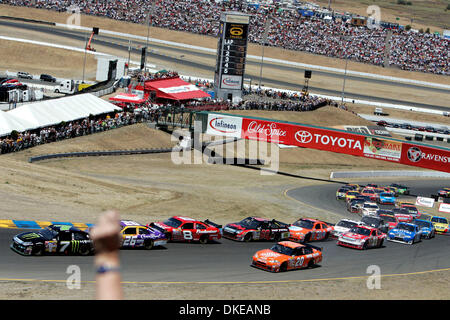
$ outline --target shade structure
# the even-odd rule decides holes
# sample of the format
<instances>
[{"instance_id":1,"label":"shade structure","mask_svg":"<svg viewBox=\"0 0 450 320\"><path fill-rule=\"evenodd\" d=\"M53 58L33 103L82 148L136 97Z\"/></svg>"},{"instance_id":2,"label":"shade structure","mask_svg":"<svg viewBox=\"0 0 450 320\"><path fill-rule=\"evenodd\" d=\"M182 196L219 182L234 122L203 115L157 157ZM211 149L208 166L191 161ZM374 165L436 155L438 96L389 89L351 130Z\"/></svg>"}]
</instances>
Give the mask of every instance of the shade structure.
<instances>
[{"instance_id":1,"label":"shade structure","mask_svg":"<svg viewBox=\"0 0 450 320\"><path fill-rule=\"evenodd\" d=\"M145 102L148 100L144 98L140 98L138 95L126 93L121 93L113 97L109 98L109 100L117 102L128 103L140 104Z\"/></svg>"},{"instance_id":2,"label":"shade structure","mask_svg":"<svg viewBox=\"0 0 450 320\"><path fill-rule=\"evenodd\" d=\"M26 131L29 126L33 125L25 120L23 120L19 119L12 115L8 112L0 111L0 137L9 135L13 130L20 132Z\"/></svg>"},{"instance_id":3,"label":"shade structure","mask_svg":"<svg viewBox=\"0 0 450 320\"><path fill-rule=\"evenodd\" d=\"M185 81L178 77L173 77L175 78L170 78L153 80L149 80L145 82L145 91L156 91L156 98L163 98L173 100L186 100L204 98L208 98L211 96L209 94L203 91L196 86Z\"/></svg>"},{"instance_id":4,"label":"shade structure","mask_svg":"<svg viewBox=\"0 0 450 320\"><path fill-rule=\"evenodd\" d=\"M89 117L91 115L98 115L122 110L121 108L109 102L95 96L89 93L49 100L24 105L8 112L24 126L20 130L14 129L20 132L59 124L62 122L68 122Z\"/></svg>"}]
</instances>

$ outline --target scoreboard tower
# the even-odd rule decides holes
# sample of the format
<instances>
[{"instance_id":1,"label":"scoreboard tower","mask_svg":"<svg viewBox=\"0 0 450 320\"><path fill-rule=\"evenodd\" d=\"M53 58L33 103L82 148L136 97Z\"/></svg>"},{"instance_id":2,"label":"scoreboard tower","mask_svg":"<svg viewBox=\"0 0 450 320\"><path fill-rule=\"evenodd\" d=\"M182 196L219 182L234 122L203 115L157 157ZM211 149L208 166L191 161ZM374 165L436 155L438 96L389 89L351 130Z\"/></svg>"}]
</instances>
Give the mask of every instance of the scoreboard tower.
<instances>
[{"instance_id":1,"label":"scoreboard tower","mask_svg":"<svg viewBox=\"0 0 450 320\"><path fill-rule=\"evenodd\" d=\"M250 16L248 15L236 12L225 12L221 14L219 34L217 54L217 60L214 81L214 90L216 99L221 99L234 101L242 99L242 91L243 87L247 48L247 41Z\"/></svg>"}]
</instances>

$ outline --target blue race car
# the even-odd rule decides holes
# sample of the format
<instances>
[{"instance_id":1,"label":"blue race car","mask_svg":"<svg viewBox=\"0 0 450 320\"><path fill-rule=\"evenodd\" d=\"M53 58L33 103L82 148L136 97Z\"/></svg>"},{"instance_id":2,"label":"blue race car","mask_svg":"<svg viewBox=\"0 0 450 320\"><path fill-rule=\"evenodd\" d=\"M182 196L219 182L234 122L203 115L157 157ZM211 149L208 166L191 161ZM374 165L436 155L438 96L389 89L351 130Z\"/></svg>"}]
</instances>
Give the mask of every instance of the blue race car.
<instances>
[{"instance_id":1,"label":"blue race car","mask_svg":"<svg viewBox=\"0 0 450 320\"><path fill-rule=\"evenodd\" d=\"M392 193L387 192L383 192L379 194L378 202L381 204L390 204L394 205L396 200L395 195Z\"/></svg>"},{"instance_id":2,"label":"blue race car","mask_svg":"<svg viewBox=\"0 0 450 320\"><path fill-rule=\"evenodd\" d=\"M404 243L411 244L421 241L422 233L420 230L418 225L412 223L400 222L397 226L389 231L386 238L388 241Z\"/></svg>"},{"instance_id":3,"label":"blue race car","mask_svg":"<svg viewBox=\"0 0 450 320\"><path fill-rule=\"evenodd\" d=\"M435 229L433 224L431 221L419 219L415 219L412 223L418 226L420 231L421 231L421 237L423 238L430 239L435 237Z\"/></svg>"}]
</instances>

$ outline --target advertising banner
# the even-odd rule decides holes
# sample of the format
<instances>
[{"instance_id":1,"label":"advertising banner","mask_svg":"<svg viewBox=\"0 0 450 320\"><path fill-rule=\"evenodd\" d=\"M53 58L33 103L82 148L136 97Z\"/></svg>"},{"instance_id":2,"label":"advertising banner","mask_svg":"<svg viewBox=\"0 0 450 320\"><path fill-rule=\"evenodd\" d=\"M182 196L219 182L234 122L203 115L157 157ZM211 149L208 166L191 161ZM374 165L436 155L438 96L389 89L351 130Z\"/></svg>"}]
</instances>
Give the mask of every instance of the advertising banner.
<instances>
[{"instance_id":1,"label":"advertising banner","mask_svg":"<svg viewBox=\"0 0 450 320\"><path fill-rule=\"evenodd\" d=\"M394 141L372 137L365 137L364 148L364 156L370 158L380 159L382 160L399 162L401 158L402 152L402 143Z\"/></svg>"},{"instance_id":2,"label":"advertising banner","mask_svg":"<svg viewBox=\"0 0 450 320\"><path fill-rule=\"evenodd\" d=\"M206 132L207 134L223 136L240 138L242 130L242 124L243 118L216 114L208 114L208 120Z\"/></svg>"},{"instance_id":3,"label":"advertising banner","mask_svg":"<svg viewBox=\"0 0 450 320\"><path fill-rule=\"evenodd\" d=\"M402 152L402 156L401 163L408 165L426 168L446 172L450 172L450 151L443 149L439 149L426 146L403 143Z\"/></svg>"},{"instance_id":4,"label":"advertising banner","mask_svg":"<svg viewBox=\"0 0 450 320\"><path fill-rule=\"evenodd\" d=\"M242 138L271 142L302 147L348 154L352 155L363 156L364 136L318 128L266 120L244 118L242 125Z\"/></svg>"},{"instance_id":5,"label":"advertising banner","mask_svg":"<svg viewBox=\"0 0 450 320\"><path fill-rule=\"evenodd\" d=\"M435 200L436 199L425 197L417 196L415 204L419 206L427 207L432 208L433 208Z\"/></svg>"},{"instance_id":6,"label":"advertising banner","mask_svg":"<svg viewBox=\"0 0 450 320\"><path fill-rule=\"evenodd\" d=\"M441 203L439 207L439 211L442 212L446 213L450 213L450 204L445 203Z\"/></svg>"}]
</instances>

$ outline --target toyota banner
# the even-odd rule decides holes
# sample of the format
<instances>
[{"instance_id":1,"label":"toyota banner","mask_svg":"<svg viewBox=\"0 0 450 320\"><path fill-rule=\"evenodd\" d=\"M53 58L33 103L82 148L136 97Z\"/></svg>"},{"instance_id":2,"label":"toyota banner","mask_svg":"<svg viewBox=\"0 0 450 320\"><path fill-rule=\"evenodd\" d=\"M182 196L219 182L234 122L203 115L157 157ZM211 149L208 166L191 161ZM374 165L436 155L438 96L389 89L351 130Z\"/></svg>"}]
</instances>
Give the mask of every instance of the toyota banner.
<instances>
[{"instance_id":1,"label":"toyota banner","mask_svg":"<svg viewBox=\"0 0 450 320\"><path fill-rule=\"evenodd\" d=\"M224 114L208 113L207 133L275 143L280 144L321 150L399 163L412 166L421 167L450 173L450 149L421 145L417 145L396 140L388 139L378 136L372 136L319 127L260 118L249 118Z\"/></svg>"}]
</instances>

